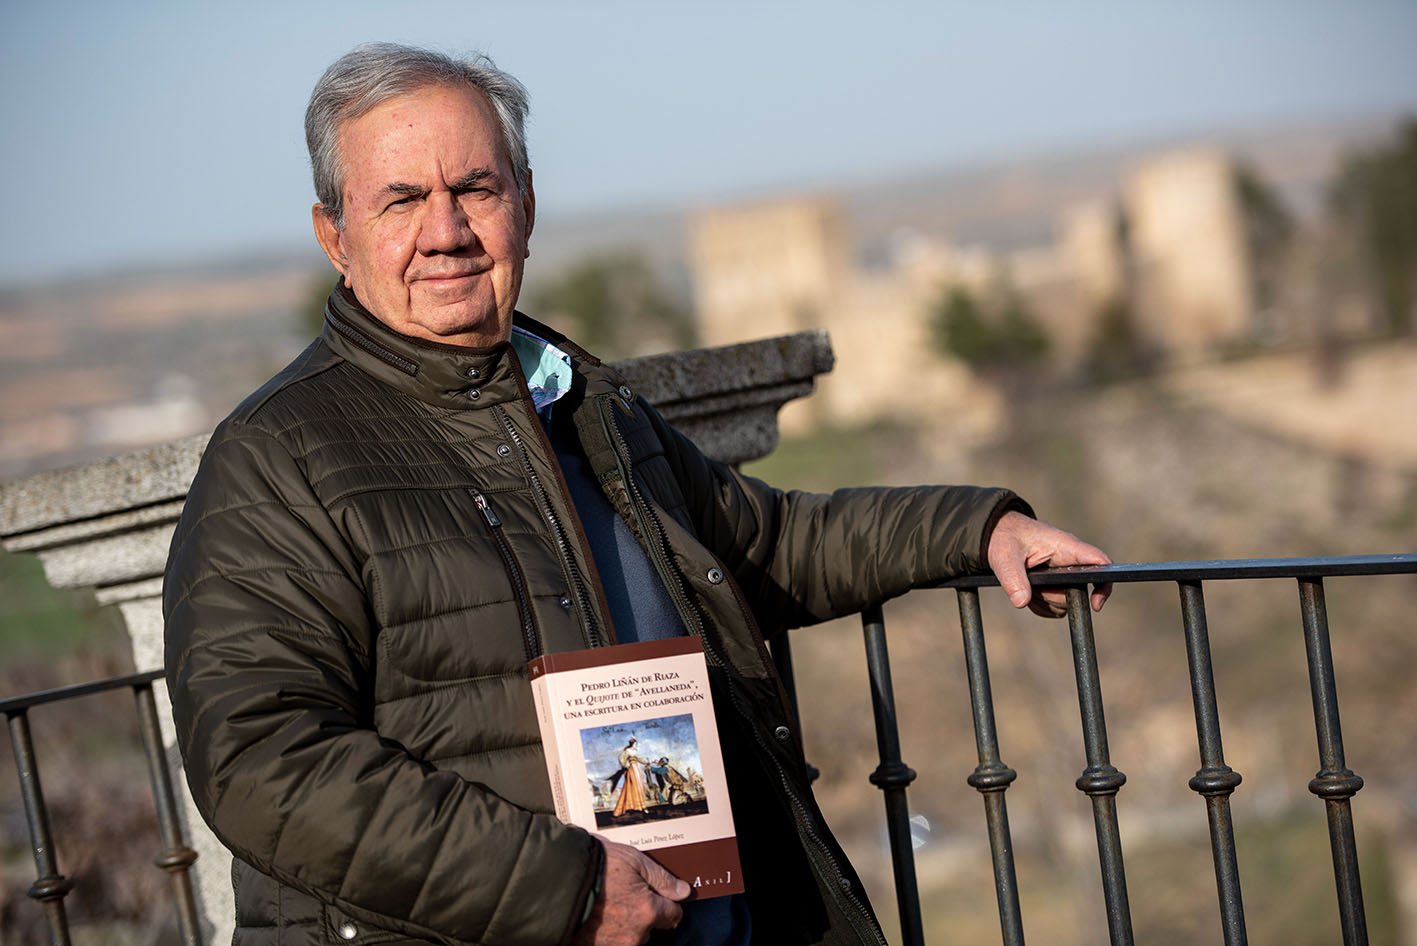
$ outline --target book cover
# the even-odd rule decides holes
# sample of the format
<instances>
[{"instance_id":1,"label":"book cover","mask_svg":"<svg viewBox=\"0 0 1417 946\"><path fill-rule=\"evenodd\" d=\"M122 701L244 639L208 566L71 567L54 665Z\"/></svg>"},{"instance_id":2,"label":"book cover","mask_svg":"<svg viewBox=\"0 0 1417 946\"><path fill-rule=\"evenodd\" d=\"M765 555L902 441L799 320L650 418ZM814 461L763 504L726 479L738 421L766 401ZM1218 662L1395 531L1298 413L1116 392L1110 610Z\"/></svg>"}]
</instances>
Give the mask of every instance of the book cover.
<instances>
[{"instance_id":1,"label":"book cover","mask_svg":"<svg viewBox=\"0 0 1417 946\"><path fill-rule=\"evenodd\" d=\"M557 814L562 820L640 849L690 885L692 898L709 898L743 891L737 846L701 639L691 636L544 655L530 662L530 676Z\"/></svg>"}]
</instances>

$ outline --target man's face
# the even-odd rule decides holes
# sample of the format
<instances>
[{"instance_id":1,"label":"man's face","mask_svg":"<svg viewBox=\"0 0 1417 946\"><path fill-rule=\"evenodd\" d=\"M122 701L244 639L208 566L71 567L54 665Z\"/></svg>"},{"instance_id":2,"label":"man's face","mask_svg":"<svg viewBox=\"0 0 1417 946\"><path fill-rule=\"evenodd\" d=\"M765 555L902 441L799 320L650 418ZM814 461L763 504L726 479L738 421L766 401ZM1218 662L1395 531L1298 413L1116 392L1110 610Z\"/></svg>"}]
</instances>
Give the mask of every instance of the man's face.
<instances>
[{"instance_id":1,"label":"man's face","mask_svg":"<svg viewBox=\"0 0 1417 946\"><path fill-rule=\"evenodd\" d=\"M340 127L339 150L344 176L345 227L339 229L317 204L313 215L317 237L326 253L364 307L391 328L403 334L449 344L482 347L508 338L534 217L534 199L529 180L525 197L519 193L494 114L483 96L475 91L435 85L387 102Z\"/></svg>"}]
</instances>

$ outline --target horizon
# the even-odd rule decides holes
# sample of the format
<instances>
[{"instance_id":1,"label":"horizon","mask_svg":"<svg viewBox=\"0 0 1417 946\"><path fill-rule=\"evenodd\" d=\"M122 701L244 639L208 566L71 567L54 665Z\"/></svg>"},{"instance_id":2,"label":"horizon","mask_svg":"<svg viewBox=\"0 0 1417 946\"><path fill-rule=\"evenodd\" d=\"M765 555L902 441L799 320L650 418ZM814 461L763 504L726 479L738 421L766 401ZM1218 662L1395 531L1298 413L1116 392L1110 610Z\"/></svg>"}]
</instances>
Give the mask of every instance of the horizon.
<instances>
[{"instance_id":1,"label":"horizon","mask_svg":"<svg viewBox=\"0 0 1417 946\"><path fill-rule=\"evenodd\" d=\"M1417 110L1417 7L1385 0L1354 9L1335 2L1224 4L1218 0L1135 10L1099 0L1061 12L1038 2L999 10L948 10L904 0L864 11L844 3L733 4L709 15L635 0L604 11L551 2L515 7L430 1L405 8L391 27L386 7L370 2L288 6L261 0L234 12L161 0L115 8L89 0L57 0L49 5L0 7L0 126L6 130L0 166L13 191L0 245L0 287L269 250L273 255L305 244L312 197L300 121L309 89L326 64L357 43L376 37L487 53L530 88L529 136L542 218L612 217L772 191L1032 159L1220 129Z\"/></svg>"},{"instance_id":2,"label":"horizon","mask_svg":"<svg viewBox=\"0 0 1417 946\"><path fill-rule=\"evenodd\" d=\"M856 185L867 190L956 181L1021 170L1042 171L1071 162L1097 160L1118 156L1131 161L1177 149L1219 147L1233 151L1236 138L1260 139L1279 135L1383 124L1395 129L1403 121L1417 121L1416 105L1368 112L1286 118L1258 126L1237 124L1170 130L1149 136L1069 143L1049 152L1023 151L877 169L817 181L762 180L719 193L611 208L590 206L555 215L538 214L538 234L574 232L599 221L637 223L665 217L687 215L701 209L842 192ZM12 277L0 270L0 295L71 290L83 292L106 280L176 279L281 268L282 261L319 270L327 263L312 234L299 233L280 246L264 240L180 258L118 260L79 271Z\"/></svg>"}]
</instances>

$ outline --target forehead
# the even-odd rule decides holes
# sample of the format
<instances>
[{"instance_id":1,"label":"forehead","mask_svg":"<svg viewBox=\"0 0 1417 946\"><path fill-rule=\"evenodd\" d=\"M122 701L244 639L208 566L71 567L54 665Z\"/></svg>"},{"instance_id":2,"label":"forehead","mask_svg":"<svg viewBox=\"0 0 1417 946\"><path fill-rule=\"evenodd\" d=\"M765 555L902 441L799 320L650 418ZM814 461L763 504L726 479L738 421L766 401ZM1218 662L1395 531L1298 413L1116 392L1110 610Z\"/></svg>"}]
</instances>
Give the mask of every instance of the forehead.
<instances>
[{"instance_id":1,"label":"forehead","mask_svg":"<svg viewBox=\"0 0 1417 946\"><path fill-rule=\"evenodd\" d=\"M388 100L362 115L343 121L338 134L346 189L358 184L380 186L395 180L412 183L406 175L444 173L456 177L476 167L508 171L500 127L487 97L475 89L442 85L428 85Z\"/></svg>"}]
</instances>

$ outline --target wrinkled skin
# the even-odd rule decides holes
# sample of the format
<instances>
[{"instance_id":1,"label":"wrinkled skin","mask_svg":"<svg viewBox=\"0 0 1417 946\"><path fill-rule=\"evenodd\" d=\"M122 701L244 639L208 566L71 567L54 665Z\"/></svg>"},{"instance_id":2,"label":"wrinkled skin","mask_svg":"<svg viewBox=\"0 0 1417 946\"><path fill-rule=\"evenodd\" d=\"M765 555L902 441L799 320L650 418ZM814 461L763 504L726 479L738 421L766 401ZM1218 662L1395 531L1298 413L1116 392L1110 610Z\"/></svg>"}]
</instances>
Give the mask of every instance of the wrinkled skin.
<instances>
[{"instance_id":1,"label":"wrinkled skin","mask_svg":"<svg viewBox=\"0 0 1417 946\"><path fill-rule=\"evenodd\" d=\"M652 930L676 928L682 917L682 909L678 904L691 892L688 883L676 878L660 865L631 846L602 839L605 852L604 881L602 891L587 922L581 926L571 946L638 946L647 942Z\"/></svg>"},{"instance_id":2,"label":"wrinkled skin","mask_svg":"<svg viewBox=\"0 0 1417 946\"><path fill-rule=\"evenodd\" d=\"M1000 518L989 540L988 561L1010 601L1016 608L1029 607L1034 613L1044 617L1056 618L1066 614L1066 593L1061 590L1034 590L1027 575L1027 569L1042 566L1095 565L1112 564L1106 553L1068 533L1016 512L1009 512ZM1100 611L1111 592L1111 584L1096 586L1091 596L1092 610Z\"/></svg>"},{"instance_id":3,"label":"wrinkled skin","mask_svg":"<svg viewBox=\"0 0 1417 946\"><path fill-rule=\"evenodd\" d=\"M406 335L458 346L488 347L508 338L534 219L535 196L528 178L524 194L518 187L490 106L478 92L434 85L391 100L342 125L339 136L345 221L336 221L317 203L312 218L321 247L362 304L388 326Z\"/></svg>"}]
</instances>

